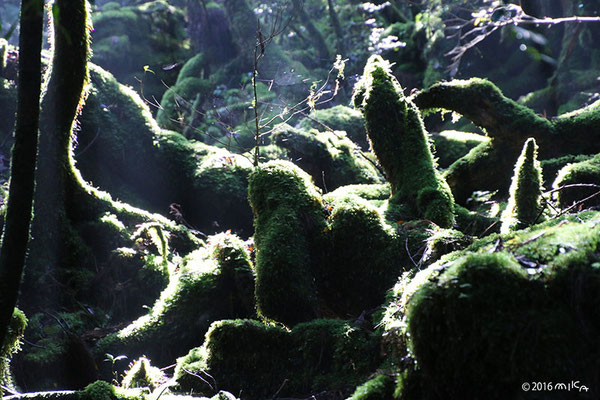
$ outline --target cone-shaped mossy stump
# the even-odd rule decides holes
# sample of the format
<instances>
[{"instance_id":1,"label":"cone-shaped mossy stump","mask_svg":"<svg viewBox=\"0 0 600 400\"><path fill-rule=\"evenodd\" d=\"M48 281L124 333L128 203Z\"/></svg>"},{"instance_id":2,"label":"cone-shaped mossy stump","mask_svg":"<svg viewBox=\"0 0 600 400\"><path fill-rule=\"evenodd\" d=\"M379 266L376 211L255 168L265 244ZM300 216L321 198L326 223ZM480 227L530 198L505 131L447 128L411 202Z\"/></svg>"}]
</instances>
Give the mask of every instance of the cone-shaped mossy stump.
<instances>
[{"instance_id":1,"label":"cone-shaped mossy stump","mask_svg":"<svg viewBox=\"0 0 600 400\"><path fill-rule=\"evenodd\" d=\"M537 381L555 383L577 381L588 389L577 394L586 399L597 398L600 369L597 362L600 352L600 346L596 339L600 332L598 321L600 279L598 251L600 247L600 212L585 212L577 215L544 222L524 231L516 231L479 240L464 251L451 253L413 277L403 278L395 289L383 323L387 331L386 335L400 357L407 354L406 343L418 366L412 377L423 392L421 398L444 399L478 398L495 399L521 399L523 383ZM561 393L556 399L568 398Z\"/></svg>"},{"instance_id":2,"label":"cone-shaped mossy stump","mask_svg":"<svg viewBox=\"0 0 600 400\"><path fill-rule=\"evenodd\" d=\"M385 61L379 56L373 56L368 60L362 79L356 84L353 101L356 107L362 110L365 117L368 136L374 151L390 182L392 195L389 204L404 208L407 215L403 219L425 218L443 227L451 227L454 222L454 200L447 184L437 171L430 147L429 137L425 130L418 110L414 104L404 96L402 89L396 79L391 75L389 63Z\"/></svg>"},{"instance_id":3,"label":"cone-shaped mossy stump","mask_svg":"<svg viewBox=\"0 0 600 400\"><path fill-rule=\"evenodd\" d=\"M357 327L344 320L316 320L296 325L291 331L278 327L251 320L231 320L215 322L208 332L203 346L192 350L184 357L178 360L175 376L182 390L208 395L213 394L216 387L240 394L242 398L259 399L274 397L302 397L323 391L338 392L347 395L373 372L381 361L379 353L380 339L378 334ZM193 375L200 375L206 378L204 382Z\"/></svg>"},{"instance_id":4,"label":"cone-shaped mossy stump","mask_svg":"<svg viewBox=\"0 0 600 400\"><path fill-rule=\"evenodd\" d=\"M320 194L311 181L310 176L291 163L286 162L272 161L259 167L250 175L248 192L251 206L255 216L255 233L254 237L257 249L256 262L256 295L258 312L265 317L291 325L316 318L318 314L317 295L313 275L313 258L319 254L315 247L319 245L319 238L326 226L325 215Z\"/></svg>"},{"instance_id":5,"label":"cone-shaped mossy stump","mask_svg":"<svg viewBox=\"0 0 600 400\"><path fill-rule=\"evenodd\" d=\"M510 189L510 195L508 203L502 217L502 233L506 233L510 230L522 229L535 224L543 220L541 203L542 187L542 172L540 164L537 158L537 145L534 138L530 138L525 143L521 154L516 163L513 177Z\"/></svg>"},{"instance_id":6,"label":"cone-shaped mossy stump","mask_svg":"<svg viewBox=\"0 0 600 400\"><path fill-rule=\"evenodd\" d=\"M600 152L599 127L600 121L600 100L587 107L549 120L538 115L532 110L505 97L495 85L485 79L473 78L468 80L456 80L438 83L414 95L412 99L421 110L436 109L445 109L459 113L484 130L491 140L476 147L469 154L453 163L445 173L445 177L457 202L463 205L473 191L485 189L506 191L509 186L513 160L517 158L521 150L520 144L530 137L534 137L540 148L540 159L547 159L572 154L594 154Z\"/></svg>"}]
</instances>

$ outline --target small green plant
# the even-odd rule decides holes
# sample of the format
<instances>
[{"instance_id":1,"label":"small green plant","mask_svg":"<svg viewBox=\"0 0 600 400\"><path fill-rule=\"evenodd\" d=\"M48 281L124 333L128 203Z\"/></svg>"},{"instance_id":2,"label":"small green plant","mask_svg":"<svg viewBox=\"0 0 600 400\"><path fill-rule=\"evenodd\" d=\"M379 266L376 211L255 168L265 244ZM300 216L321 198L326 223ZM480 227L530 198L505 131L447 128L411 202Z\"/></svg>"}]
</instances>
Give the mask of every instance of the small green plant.
<instances>
[{"instance_id":1,"label":"small green plant","mask_svg":"<svg viewBox=\"0 0 600 400\"><path fill-rule=\"evenodd\" d=\"M116 356L116 357L109 353L107 353L106 352L104 361L106 362L110 362L111 364L111 369L113 378L113 382L116 386L117 385L119 384L118 379L118 373L116 369L115 368L116 363L121 360L127 359L127 355L122 355Z\"/></svg>"}]
</instances>

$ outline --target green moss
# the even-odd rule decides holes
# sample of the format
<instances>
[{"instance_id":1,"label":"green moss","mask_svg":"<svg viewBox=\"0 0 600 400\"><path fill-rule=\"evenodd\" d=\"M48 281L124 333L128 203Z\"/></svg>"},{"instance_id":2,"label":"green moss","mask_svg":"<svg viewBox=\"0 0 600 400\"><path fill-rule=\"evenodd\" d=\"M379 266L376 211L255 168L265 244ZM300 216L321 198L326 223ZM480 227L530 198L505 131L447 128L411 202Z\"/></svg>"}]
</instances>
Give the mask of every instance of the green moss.
<instances>
[{"instance_id":1,"label":"green moss","mask_svg":"<svg viewBox=\"0 0 600 400\"><path fill-rule=\"evenodd\" d=\"M251 163L241 156L234 155L226 150L189 140L175 132L161 130L152 117L146 105L131 89L119 84L112 75L92 65L91 76L93 85L82 114L79 118L81 127L78 137L78 146L75 151L79 166L85 179L109 192L115 197L139 207L164 214L169 213L171 204L178 204L187 224L207 233L221 230L212 223L218 221L223 224L221 229L230 228L251 232L251 211L246 196L247 178Z\"/></svg>"},{"instance_id":2,"label":"green moss","mask_svg":"<svg viewBox=\"0 0 600 400\"><path fill-rule=\"evenodd\" d=\"M273 142L287 151L287 158L291 160L312 176L315 183L323 189L332 190L344 185L362 183L381 183L383 179L375 167L360 154L355 144L350 141L342 131L330 131L320 132L316 130L305 131L296 129L284 124L275 127L275 132L272 137Z\"/></svg>"},{"instance_id":3,"label":"green moss","mask_svg":"<svg viewBox=\"0 0 600 400\"><path fill-rule=\"evenodd\" d=\"M380 207L390 196L390 189L389 184L385 184L370 184L348 185L340 187L333 191L326 194L323 198L326 203L333 203L339 200L351 199L353 195L366 200L375 206Z\"/></svg>"},{"instance_id":4,"label":"green moss","mask_svg":"<svg viewBox=\"0 0 600 400\"><path fill-rule=\"evenodd\" d=\"M185 39L184 11L162 0L157 0L135 5L123 6L108 4L93 13L94 36L93 47L93 62L109 70L116 75L119 81L137 88L147 99L160 98L166 89L163 82L167 85L173 85L177 74L176 70L163 70L164 66L186 58L189 44ZM142 79L142 84L135 78Z\"/></svg>"},{"instance_id":5,"label":"green moss","mask_svg":"<svg viewBox=\"0 0 600 400\"><path fill-rule=\"evenodd\" d=\"M209 237L207 247L190 253L172 274L168 285L148 313L117 333L107 336L98 344L97 353L126 354L131 357L138 357L144 354L148 356L159 365L165 365L194 346L201 344L203 335L213 321L225 318L240 317L250 317L254 315L252 290L254 285L253 274L245 245L239 238L230 234L221 234Z\"/></svg>"},{"instance_id":6,"label":"green moss","mask_svg":"<svg viewBox=\"0 0 600 400\"><path fill-rule=\"evenodd\" d=\"M255 218L255 241L257 249L256 264L256 295L258 312L263 316L291 325L314 318L317 314L317 304L311 255L320 234L325 228L325 220L320 192L314 186L309 176L293 164L280 161L272 161L261 166L250 175L248 193L250 202Z\"/></svg>"},{"instance_id":7,"label":"green moss","mask_svg":"<svg viewBox=\"0 0 600 400\"><path fill-rule=\"evenodd\" d=\"M189 77L181 80L174 86L168 89L164 94L161 101L161 107L157 114L157 123L163 128L182 132L187 125L191 123L191 120L199 110L193 110L193 104L198 95L202 99L213 92L213 86L210 81L195 77Z\"/></svg>"},{"instance_id":8,"label":"green moss","mask_svg":"<svg viewBox=\"0 0 600 400\"><path fill-rule=\"evenodd\" d=\"M334 130L345 131L347 135L352 141L356 143L363 149L368 149L368 143L362 115L359 111L343 105L339 105L325 109L317 110L309 116L300 121L300 127L307 131L313 128L322 131L324 127Z\"/></svg>"},{"instance_id":9,"label":"green moss","mask_svg":"<svg viewBox=\"0 0 600 400\"><path fill-rule=\"evenodd\" d=\"M2 75L7 64L6 62L7 60L8 47L8 43L5 38L0 38L0 76Z\"/></svg>"},{"instance_id":10,"label":"green moss","mask_svg":"<svg viewBox=\"0 0 600 400\"><path fill-rule=\"evenodd\" d=\"M496 215L488 216L478 212L472 211L460 206L455 206L456 216L456 229L464 234L474 236L483 236L485 235L499 232L501 225L499 219Z\"/></svg>"},{"instance_id":11,"label":"green moss","mask_svg":"<svg viewBox=\"0 0 600 400\"><path fill-rule=\"evenodd\" d=\"M203 53L198 53L187 61L186 62L181 69L178 75L176 85L177 85L187 78L195 77L196 78L202 78L206 62Z\"/></svg>"},{"instance_id":12,"label":"green moss","mask_svg":"<svg viewBox=\"0 0 600 400\"><path fill-rule=\"evenodd\" d=\"M145 357L141 357L130 364L129 370L125 372L121 385L123 387L127 389L130 388L149 388L151 391L155 389L167 380L166 376L160 369L151 365L150 360Z\"/></svg>"},{"instance_id":13,"label":"green moss","mask_svg":"<svg viewBox=\"0 0 600 400\"><path fill-rule=\"evenodd\" d=\"M84 390L78 393L80 400L117 400L118 397L114 387L110 384L104 381L97 381L86 386Z\"/></svg>"},{"instance_id":14,"label":"green moss","mask_svg":"<svg viewBox=\"0 0 600 400\"><path fill-rule=\"evenodd\" d=\"M579 184L585 184L600 185L600 156L595 156L587 160L568 164L559 171L552 187L556 189L566 185ZM560 207L565 208L578 201L583 200L599 191L597 187L574 187L561 190L554 194ZM598 205L600 199L596 197L588 200L582 203L581 207L588 207Z\"/></svg>"},{"instance_id":15,"label":"green moss","mask_svg":"<svg viewBox=\"0 0 600 400\"><path fill-rule=\"evenodd\" d=\"M327 236L330 244L326 248L325 258L318 281L320 295L326 300L328 307L339 315L345 317L356 316L383 303L386 291L393 285L397 277L410 262L406 256L405 247L405 237L398 235L385 223L379 211L365 200L355 197L335 201L331 206Z\"/></svg>"},{"instance_id":16,"label":"green moss","mask_svg":"<svg viewBox=\"0 0 600 400\"><path fill-rule=\"evenodd\" d=\"M257 321L249 320L234 320L230 321L220 321L213 324L207 333L203 347L191 350L185 357L179 359L175 374L177 381L183 390L204 394L211 394L214 389L186 371L207 376L200 371L208 373L214 380L207 380L211 385L216 381L219 387L234 393L239 393L243 390L244 395L253 398L260 398L260 394L266 397L275 393L286 377L283 363L288 359L288 353L291 346L291 338L288 332L280 327L265 325ZM272 388L276 389L269 393Z\"/></svg>"},{"instance_id":17,"label":"green moss","mask_svg":"<svg viewBox=\"0 0 600 400\"><path fill-rule=\"evenodd\" d=\"M354 95L354 104L364 112L367 130L372 147L391 184L392 194L390 205L404 205L414 216L431 220L443 227L451 227L454 221L454 200L446 183L436 170L430 147L429 138L425 130L418 110L412 102L404 97L402 89L396 79L391 75L388 63L378 56L374 56L369 59L362 78L356 85Z\"/></svg>"},{"instance_id":18,"label":"green moss","mask_svg":"<svg viewBox=\"0 0 600 400\"><path fill-rule=\"evenodd\" d=\"M377 349L379 344L378 336L355 327L345 321L335 320L320 320L299 324L291 331L250 320L233 320L214 323L207 334L203 347L194 349L186 356L178 360L175 376L182 390L205 394L214 393L214 384L233 393L242 393L241 397L252 399L266 398L276 393L282 397L297 397L326 390L337 390L347 394L375 368L380 360ZM194 377L190 373L203 375L208 384Z\"/></svg>"},{"instance_id":19,"label":"green moss","mask_svg":"<svg viewBox=\"0 0 600 400\"><path fill-rule=\"evenodd\" d=\"M575 217L549 221L521 232L513 232L500 238L496 235L477 242L466 250L449 254L433 265L413 276L407 276L396 286L384 323L387 335L401 355L407 340L418 367L415 373L426 398L429 393L446 398L515 398L519 396L523 381L539 380L557 382L566 379L592 380L597 371L596 360L600 351L600 346L593 340L600 328L597 322L597 298L592 295L600 283L598 265L598 212L587 212Z\"/></svg>"},{"instance_id":20,"label":"green moss","mask_svg":"<svg viewBox=\"0 0 600 400\"><path fill-rule=\"evenodd\" d=\"M442 168L447 168L454 162L467 154L473 148L482 143L489 141L489 138L484 136L468 132L452 131L443 131L432 137L438 164Z\"/></svg>"},{"instance_id":21,"label":"green moss","mask_svg":"<svg viewBox=\"0 0 600 400\"><path fill-rule=\"evenodd\" d=\"M539 160L542 168L542 174L544 182L552 182L554 181L559 170L560 170L568 164L576 163L588 160L593 157L590 155L585 155L582 154L578 155L567 155L555 158L544 160Z\"/></svg>"},{"instance_id":22,"label":"green moss","mask_svg":"<svg viewBox=\"0 0 600 400\"><path fill-rule=\"evenodd\" d=\"M11 388L13 385L12 379L9 368L10 360L14 354L20 350L21 346L21 340L23 337L27 323L27 319L24 313L18 309L15 308L9 325L5 337L4 341L0 347L0 383Z\"/></svg>"},{"instance_id":23,"label":"green moss","mask_svg":"<svg viewBox=\"0 0 600 400\"><path fill-rule=\"evenodd\" d=\"M395 387L394 379L387 375L380 374L366 382L357 388L350 398L350 400L389 400L393 398Z\"/></svg>"},{"instance_id":24,"label":"green moss","mask_svg":"<svg viewBox=\"0 0 600 400\"><path fill-rule=\"evenodd\" d=\"M462 232L452 229L436 229L427 241L427 248L421 260L427 265L439 260L443 255L466 248L473 242L474 238L469 236L465 236Z\"/></svg>"},{"instance_id":25,"label":"green moss","mask_svg":"<svg viewBox=\"0 0 600 400\"><path fill-rule=\"evenodd\" d=\"M540 164L537 158L537 145L534 138L530 138L525 143L522 151L516 163L513 178L510 189L510 195L507 207L502 216L502 225L501 230L504 234L510 230L525 228L543 220L541 201L542 187L542 172Z\"/></svg>"}]
</instances>

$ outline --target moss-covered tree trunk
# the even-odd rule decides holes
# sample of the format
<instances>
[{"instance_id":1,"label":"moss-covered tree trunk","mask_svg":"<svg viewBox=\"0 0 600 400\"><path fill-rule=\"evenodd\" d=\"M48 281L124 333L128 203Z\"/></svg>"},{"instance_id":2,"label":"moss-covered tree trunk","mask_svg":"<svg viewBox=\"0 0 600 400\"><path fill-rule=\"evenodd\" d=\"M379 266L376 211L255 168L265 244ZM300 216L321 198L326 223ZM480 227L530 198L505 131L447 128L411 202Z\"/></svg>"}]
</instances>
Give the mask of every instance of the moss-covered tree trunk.
<instances>
[{"instance_id":1,"label":"moss-covered tree trunk","mask_svg":"<svg viewBox=\"0 0 600 400\"><path fill-rule=\"evenodd\" d=\"M20 25L20 55L18 83L19 87L15 135L11 161L11 175L8 201L0 259L0 345L4 342L6 331L15 307L24 265L31 218L39 115L39 104L41 84L41 51L43 24L43 0L23 0L21 6Z\"/></svg>"},{"instance_id":2,"label":"moss-covered tree trunk","mask_svg":"<svg viewBox=\"0 0 600 400\"><path fill-rule=\"evenodd\" d=\"M34 204L34 217L32 226L31 263L44 269L44 273L52 276L52 270L57 264L68 235L67 206L68 193L79 188L79 182L75 174L72 152L72 134L75 118L83 103L85 86L88 80L87 62L89 54L88 13L86 0L56 0L52 7L54 37L52 62L45 85L45 91L41 105L39 147Z\"/></svg>"}]
</instances>

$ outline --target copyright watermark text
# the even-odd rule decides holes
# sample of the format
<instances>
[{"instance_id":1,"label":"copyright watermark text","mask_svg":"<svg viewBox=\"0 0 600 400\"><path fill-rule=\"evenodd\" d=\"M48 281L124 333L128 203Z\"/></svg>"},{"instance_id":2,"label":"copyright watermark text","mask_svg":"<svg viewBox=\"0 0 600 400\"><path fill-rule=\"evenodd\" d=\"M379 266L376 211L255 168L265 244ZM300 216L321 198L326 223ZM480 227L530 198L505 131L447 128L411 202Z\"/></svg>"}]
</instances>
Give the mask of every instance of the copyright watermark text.
<instances>
[{"instance_id":1,"label":"copyright watermark text","mask_svg":"<svg viewBox=\"0 0 600 400\"><path fill-rule=\"evenodd\" d=\"M531 382L523 382L521 387L524 392L530 392L528 391L537 392L557 392L561 391L572 392L588 392L590 389L579 381L561 382L537 382L533 381Z\"/></svg>"}]
</instances>

